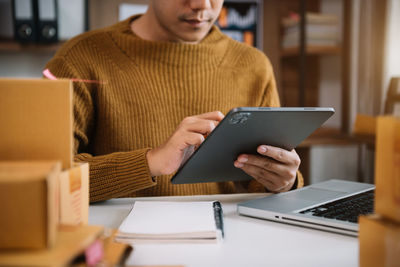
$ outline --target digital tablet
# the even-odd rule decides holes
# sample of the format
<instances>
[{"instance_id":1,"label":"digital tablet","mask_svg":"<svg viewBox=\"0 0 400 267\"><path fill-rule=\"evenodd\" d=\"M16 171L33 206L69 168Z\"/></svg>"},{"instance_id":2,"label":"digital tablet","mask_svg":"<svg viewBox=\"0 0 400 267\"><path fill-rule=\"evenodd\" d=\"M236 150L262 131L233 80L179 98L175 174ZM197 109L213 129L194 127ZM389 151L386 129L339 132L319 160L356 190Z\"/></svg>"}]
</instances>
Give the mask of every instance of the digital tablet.
<instances>
[{"instance_id":1,"label":"digital tablet","mask_svg":"<svg viewBox=\"0 0 400 267\"><path fill-rule=\"evenodd\" d=\"M259 145L269 145L286 149L290 151L298 145L314 131L318 128L330 117L334 114L334 108L278 108L256 107L241 107L232 109L181 167L176 173L170 181L174 184L181 184L211 182L236 181L244 181L252 178L242 170L234 167L234 162L240 154L244 153L249 154L258 154L256 150Z\"/></svg>"}]
</instances>

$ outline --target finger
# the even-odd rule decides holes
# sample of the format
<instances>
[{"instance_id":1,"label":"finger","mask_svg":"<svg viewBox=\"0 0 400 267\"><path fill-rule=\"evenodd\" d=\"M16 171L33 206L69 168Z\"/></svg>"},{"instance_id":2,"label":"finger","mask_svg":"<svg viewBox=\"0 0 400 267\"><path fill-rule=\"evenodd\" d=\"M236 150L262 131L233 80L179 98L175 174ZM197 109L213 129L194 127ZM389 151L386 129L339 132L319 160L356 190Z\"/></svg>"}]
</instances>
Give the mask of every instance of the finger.
<instances>
[{"instance_id":1,"label":"finger","mask_svg":"<svg viewBox=\"0 0 400 267\"><path fill-rule=\"evenodd\" d=\"M300 164L300 160L297 154L294 149L292 151L288 151L284 149L276 147L264 145L262 145L257 148L257 152L264 156L270 157L280 162L285 163L298 165Z\"/></svg>"},{"instance_id":2,"label":"finger","mask_svg":"<svg viewBox=\"0 0 400 267\"><path fill-rule=\"evenodd\" d=\"M208 134L212 131L214 130L218 123L217 121L204 119L194 118L192 117L189 121L189 119L184 122L182 126L183 129L189 132L192 132L204 134Z\"/></svg>"},{"instance_id":3,"label":"finger","mask_svg":"<svg viewBox=\"0 0 400 267\"><path fill-rule=\"evenodd\" d=\"M194 117L200 118L203 119L214 120L219 122L220 121L224 118L224 114L222 112L218 111L212 111L214 112L210 112L197 115L193 116Z\"/></svg>"},{"instance_id":4,"label":"finger","mask_svg":"<svg viewBox=\"0 0 400 267\"><path fill-rule=\"evenodd\" d=\"M182 136L183 139L181 140L185 143L185 147L192 146L197 146L201 144L204 140L204 136L201 134L190 132L189 132Z\"/></svg>"},{"instance_id":5,"label":"finger","mask_svg":"<svg viewBox=\"0 0 400 267\"><path fill-rule=\"evenodd\" d=\"M205 139L205 137L200 133L193 132L182 130L178 130L172 135L166 143L166 144L169 148L173 150L177 149L181 151L183 151L189 146L199 146Z\"/></svg>"},{"instance_id":6,"label":"finger","mask_svg":"<svg viewBox=\"0 0 400 267\"><path fill-rule=\"evenodd\" d=\"M239 155L237 160L242 163L243 163L256 166L267 170L275 173L280 176L286 177L290 177L293 176L293 175L287 165L282 164L282 163L270 158L263 156L252 155L242 154L243 155Z\"/></svg>"},{"instance_id":7,"label":"finger","mask_svg":"<svg viewBox=\"0 0 400 267\"><path fill-rule=\"evenodd\" d=\"M276 174L267 170L260 168L261 167L245 164L244 165L241 169L247 173L249 175L265 186L267 189L273 192L278 192L285 189L290 183L290 179L284 179Z\"/></svg>"}]
</instances>

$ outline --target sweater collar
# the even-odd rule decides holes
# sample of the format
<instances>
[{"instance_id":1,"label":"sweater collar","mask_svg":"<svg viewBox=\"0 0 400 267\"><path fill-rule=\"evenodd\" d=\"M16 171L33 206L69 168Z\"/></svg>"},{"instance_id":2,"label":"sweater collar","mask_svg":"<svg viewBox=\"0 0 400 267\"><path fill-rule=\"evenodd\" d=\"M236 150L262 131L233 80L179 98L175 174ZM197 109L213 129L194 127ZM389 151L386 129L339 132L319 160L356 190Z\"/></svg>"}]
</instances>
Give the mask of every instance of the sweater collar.
<instances>
[{"instance_id":1,"label":"sweater collar","mask_svg":"<svg viewBox=\"0 0 400 267\"><path fill-rule=\"evenodd\" d=\"M118 23L109 28L109 33L117 46L132 60L138 65L148 64L151 61L172 66L176 66L187 67L191 65L196 65L200 64L209 67L214 67L220 64L227 50L229 39L214 25L206 37L199 44L190 44L170 42L154 41L144 40L132 32L130 25L131 21L139 17L141 15L136 15Z\"/></svg>"}]
</instances>

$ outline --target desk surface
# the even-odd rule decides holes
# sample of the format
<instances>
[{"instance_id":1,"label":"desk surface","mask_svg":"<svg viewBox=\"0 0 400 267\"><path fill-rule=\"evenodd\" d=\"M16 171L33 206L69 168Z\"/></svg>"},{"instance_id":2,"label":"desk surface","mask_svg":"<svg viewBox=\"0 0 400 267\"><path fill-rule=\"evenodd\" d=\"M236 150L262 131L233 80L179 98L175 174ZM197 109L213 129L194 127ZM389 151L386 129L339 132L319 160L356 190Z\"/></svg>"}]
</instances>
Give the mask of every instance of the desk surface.
<instances>
[{"instance_id":1,"label":"desk surface","mask_svg":"<svg viewBox=\"0 0 400 267\"><path fill-rule=\"evenodd\" d=\"M189 267L234 266L303 266L307 267L314 266L358 266L358 242L357 238L263 220L240 216L236 213L236 203L243 201L262 197L267 194L236 194L234 195L212 195L206 196L172 197L131 198L115 199L90 205L89 214L89 224L103 225L110 228L117 228L128 214L135 200L195 201L202 200L217 200L221 201L224 213L225 235L224 241L218 244L135 244L133 252L126 265L181 265Z\"/></svg>"}]
</instances>

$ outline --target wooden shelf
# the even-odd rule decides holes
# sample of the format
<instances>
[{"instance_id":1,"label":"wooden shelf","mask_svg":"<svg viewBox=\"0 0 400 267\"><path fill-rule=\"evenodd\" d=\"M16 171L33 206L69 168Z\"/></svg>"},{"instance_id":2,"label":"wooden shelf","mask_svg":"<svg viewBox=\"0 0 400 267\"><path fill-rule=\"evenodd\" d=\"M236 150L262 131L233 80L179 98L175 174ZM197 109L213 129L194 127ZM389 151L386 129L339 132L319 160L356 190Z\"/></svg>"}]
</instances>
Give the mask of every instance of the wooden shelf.
<instances>
[{"instance_id":1,"label":"wooden shelf","mask_svg":"<svg viewBox=\"0 0 400 267\"><path fill-rule=\"evenodd\" d=\"M306 51L307 55L339 55L341 52L341 48L338 46L307 46ZM287 57L298 56L299 54L299 47L293 47L291 48L287 48L282 50L281 56L283 57Z\"/></svg>"},{"instance_id":2,"label":"wooden shelf","mask_svg":"<svg viewBox=\"0 0 400 267\"><path fill-rule=\"evenodd\" d=\"M323 128L318 129L306 139L297 147L301 148L305 148L310 147L314 145L342 145L361 144L365 144L373 146L375 142L375 137L370 135L361 135L347 134L343 133L340 129L328 128Z\"/></svg>"},{"instance_id":3,"label":"wooden shelf","mask_svg":"<svg viewBox=\"0 0 400 267\"><path fill-rule=\"evenodd\" d=\"M22 44L12 40L0 40L0 52L49 52L53 53L57 51L64 43L65 42L60 42L52 44Z\"/></svg>"}]
</instances>

